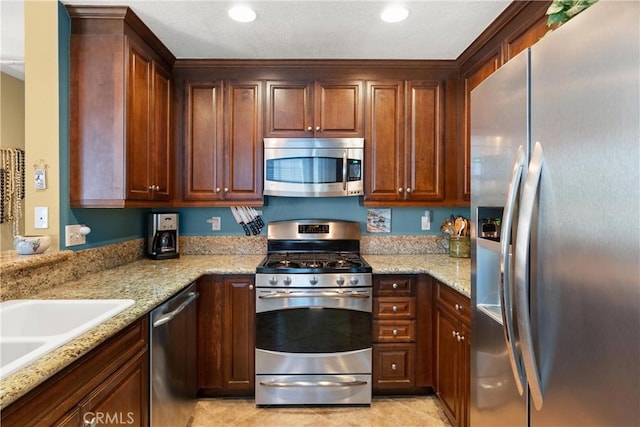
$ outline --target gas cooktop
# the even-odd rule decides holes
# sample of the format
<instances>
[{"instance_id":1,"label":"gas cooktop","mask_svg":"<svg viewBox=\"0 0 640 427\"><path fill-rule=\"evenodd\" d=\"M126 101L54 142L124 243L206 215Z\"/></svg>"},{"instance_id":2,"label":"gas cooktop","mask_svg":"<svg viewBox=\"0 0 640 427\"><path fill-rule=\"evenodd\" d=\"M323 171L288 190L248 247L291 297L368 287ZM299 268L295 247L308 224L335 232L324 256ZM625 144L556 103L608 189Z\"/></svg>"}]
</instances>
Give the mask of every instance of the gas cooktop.
<instances>
[{"instance_id":1,"label":"gas cooktop","mask_svg":"<svg viewBox=\"0 0 640 427\"><path fill-rule=\"evenodd\" d=\"M286 253L275 253L269 254L257 268L256 273L287 274L332 273L369 273L372 271L370 265L356 253L326 253L320 252L290 253Z\"/></svg>"}]
</instances>

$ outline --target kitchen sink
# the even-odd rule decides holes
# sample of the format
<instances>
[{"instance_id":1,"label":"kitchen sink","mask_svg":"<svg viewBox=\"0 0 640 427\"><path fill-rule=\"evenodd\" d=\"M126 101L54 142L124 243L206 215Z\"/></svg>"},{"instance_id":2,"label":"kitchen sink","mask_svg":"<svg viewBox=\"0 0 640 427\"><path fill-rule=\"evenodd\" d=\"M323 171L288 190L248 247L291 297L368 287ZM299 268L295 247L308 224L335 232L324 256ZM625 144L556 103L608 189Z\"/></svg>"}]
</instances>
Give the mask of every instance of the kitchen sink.
<instances>
[{"instance_id":1,"label":"kitchen sink","mask_svg":"<svg viewBox=\"0 0 640 427\"><path fill-rule=\"evenodd\" d=\"M5 377L54 349L114 316L135 303L131 299L85 300L13 300L0 303L0 379Z\"/></svg>"}]
</instances>

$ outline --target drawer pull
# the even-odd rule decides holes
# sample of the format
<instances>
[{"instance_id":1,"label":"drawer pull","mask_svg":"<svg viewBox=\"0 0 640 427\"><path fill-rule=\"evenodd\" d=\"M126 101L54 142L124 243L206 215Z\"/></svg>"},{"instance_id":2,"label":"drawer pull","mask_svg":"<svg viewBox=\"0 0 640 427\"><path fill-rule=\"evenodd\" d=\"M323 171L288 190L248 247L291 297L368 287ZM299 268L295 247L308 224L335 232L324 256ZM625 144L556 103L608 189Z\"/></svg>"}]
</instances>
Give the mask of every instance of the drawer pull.
<instances>
[{"instance_id":1,"label":"drawer pull","mask_svg":"<svg viewBox=\"0 0 640 427\"><path fill-rule=\"evenodd\" d=\"M399 330L395 329L392 331L392 335L394 336L397 336L398 335L398 331Z\"/></svg>"},{"instance_id":2,"label":"drawer pull","mask_svg":"<svg viewBox=\"0 0 640 427\"><path fill-rule=\"evenodd\" d=\"M397 365L394 363L391 364L391 368L393 371L397 370Z\"/></svg>"},{"instance_id":3,"label":"drawer pull","mask_svg":"<svg viewBox=\"0 0 640 427\"><path fill-rule=\"evenodd\" d=\"M397 289L398 288L398 284L397 283L393 283L392 286L393 289Z\"/></svg>"},{"instance_id":4,"label":"drawer pull","mask_svg":"<svg viewBox=\"0 0 640 427\"><path fill-rule=\"evenodd\" d=\"M461 311L463 310L463 306L459 304L456 303L455 306L455 310L457 311Z\"/></svg>"},{"instance_id":5,"label":"drawer pull","mask_svg":"<svg viewBox=\"0 0 640 427\"><path fill-rule=\"evenodd\" d=\"M395 304L393 307L392 305L392 310L393 312L397 312L398 310L398 308Z\"/></svg>"}]
</instances>

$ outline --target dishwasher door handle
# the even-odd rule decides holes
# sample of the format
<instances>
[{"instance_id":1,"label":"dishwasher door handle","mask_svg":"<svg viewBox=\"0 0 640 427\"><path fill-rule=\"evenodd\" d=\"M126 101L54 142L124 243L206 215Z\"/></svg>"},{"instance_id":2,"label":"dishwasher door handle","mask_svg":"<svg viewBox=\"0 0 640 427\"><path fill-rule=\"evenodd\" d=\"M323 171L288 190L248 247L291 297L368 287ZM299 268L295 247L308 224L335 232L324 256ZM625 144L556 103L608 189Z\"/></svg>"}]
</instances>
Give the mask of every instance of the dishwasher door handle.
<instances>
[{"instance_id":1,"label":"dishwasher door handle","mask_svg":"<svg viewBox=\"0 0 640 427\"><path fill-rule=\"evenodd\" d=\"M174 310L168 313L166 313L158 317L153 323L153 328L158 327L169 322L188 306L190 303L199 297L199 292L190 292L185 300Z\"/></svg>"}]
</instances>

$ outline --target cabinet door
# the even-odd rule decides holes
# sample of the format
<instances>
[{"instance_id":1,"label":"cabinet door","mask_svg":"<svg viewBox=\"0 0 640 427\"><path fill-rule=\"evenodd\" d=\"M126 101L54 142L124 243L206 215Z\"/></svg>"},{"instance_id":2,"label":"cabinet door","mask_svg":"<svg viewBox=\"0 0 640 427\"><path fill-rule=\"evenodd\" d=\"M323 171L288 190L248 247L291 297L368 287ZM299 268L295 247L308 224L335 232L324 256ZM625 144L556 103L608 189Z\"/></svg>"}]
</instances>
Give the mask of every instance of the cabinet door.
<instances>
[{"instance_id":1,"label":"cabinet door","mask_svg":"<svg viewBox=\"0 0 640 427\"><path fill-rule=\"evenodd\" d=\"M171 75L154 62L153 67L153 106L152 135L150 152L151 156L151 183L154 187L153 194L153 200L169 200L171 195L171 171L172 167L171 158Z\"/></svg>"},{"instance_id":2,"label":"cabinet door","mask_svg":"<svg viewBox=\"0 0 640 427\"><path fill-rule=\"evenodd\" d=\"M255 296L253 278L224 278L225 300L223 321L225 334L223 342L223 350L225 370L224 385L229 391L241 391L253 394L255 378L254 356L255 352Z\"/></svg>"},{"instance_id":3,"label":"cabinet door","mask_svg":"<svg viewBox=\"0 0 640 427\"><path fill-rule=\"evenodd\" d=\"M372 379L373 391L394 390L398 390L412 388L415 383L415 344L411 343L404 344L374 344L373 349L373 377Z\"/></svg>"},{"instance_id":4,"label":"cabinet door","mask_svg":"<svg viewBox=\"0 0 640 427\"><path fill-rule=\"evenodd\" d=\"M222 191L224 176L220 160L224 155L223 145L224 140L223 89L222 80L213 82L191 82L186 84L185 104L184 168L186 175L184 179L183 200L194 201L200 200L213 201L222 199L223 195Z\"/></svg>"},{"instance_id":5,"label":"cabinet door","mask_svg":"<svg viewBox=\"0 0 640 427\"><path fill-rule=\"evenodd\" d=\"M229 396L238 395L250 395L254 392L255 372L254 362L255 342L255 296L253 279L249 277L204 276L198 281L200 296L198 300L198 386L203 395Z\"/></svg>"},{"instance_id":6,"label":"cabinet door","mask_svg":"<svg viewBox=\"0 0 640 427\"><path fill-rule=\"evenodd\" d=\"M206 389L208 393L214 390L222 390L224 373L223 366L223 327L224 323L223 316L223 308L225 303L224 292L224 287L216 283L216 276L206 275L198 279L198 291L200 296L197 300L198 320L197 324L198 336L197 343L198 389Z\"/></svg>"},{"instance_id":7,"label":"cabinet door","mask_svg":"<svg viewBox=\"0 0 640 427\"><path fill-rule=\"evenodd\" d=\"M405 199L416 201L431 201L444 199L444 92L443 83L439 81L408 81L407 86L407 105L406 109L407 137L405 153L405 161L407 165L405 169Z\"/></svg>"},{"instance_id":8,"label":"cabinet door","mask_svg":"<svg viewBox=\"0 0 640 427\"><path fill-rule=\"evenodd\" d=\"M265 137L307 137L312 136L313 128L313 83L306 81L295 82L273 81L267 81Z\"/></svg>"},{"instance_id":9,"label":"cabinet door","mask_svg":"<svg viewBox=\"0 0 640 427\"><path fill-rule=\"evenodd\" d=\"M127 149L127 200L150 200L152 196L152 189L150 179L150 174L152 158L149 150L152 136L151 131L152 110L151 99L153 89L152 84L152 59L139 47L128 39L128 81L127 92L128 107L126 111L127 135L126 145Z\"/></svg>"},{"instance_id":10,"label":"cabinet door","mask_svg":"<svg viewBox=\"0 0 640 427\"><path fill-rule=\"evenodd\" d=\"M328 137L363 137L363 85L361 81L320 81L315 83L314 98L314 118L313 123L315 136Z\"/></svg>"},{"instance_id":11,"label":"cabinet door","mask_svg":"<svg viewBox=\"0 0 640 427\"><path fill-rule=\"evenodd\" d=\"M366 85L367 101L366 113L365 152L365 201L391 201L400 200L404 187L404 85L403 81L368 81Z\"/></svg>"},{"instance_id":12,"label":"cabinet door","mask_svg":"<svg viewBox=\"0 0 640 427\"><path fill-rule=\"evenodd\" d=\"M448 313L440 309L436 309L436 391L449 417L454 425L458 425L457 413L459 394L458 388L459 376L460 345L456 339L456 332L459 332L457 321L451 317Z\"/></svg>"},{"instance_id":13,"label":"cabinet door","mask_svg":"<svg viewBox=\"0 0 640 427\"><path fill-rule=\"evenodd\" d=\"M460 404L459 413L460 425L464 427L470 426L470 364L471 342L471 331L468 325L463 324L461 327L460 358L461 367L460 372Z\"/></svg>"},{"instance_id":14,"label":"cabinet door","mask_svg":"<svg viewBox=\"0 0 640 427\"><path fill-rule=\"evenodd\" d=\"M123 424L142 427L148 425L148 411L149 405L147 384L148 378L145 360L147 352L141 352L116 372L95 390L81 406L83 422L90 422L93 417L96 421L96 425L118 425Z\"/></svg>"},{"instance_id":15,"label":"cabinet door","mask_svg":"<svg viewBox=\"0 0 640 427\"><path fill-rule=\"evenodd\" d=\"M233 201L259 201L263 200L262 191L263 182L262 173L263 166L262 129L262 87L261 82L254 81L250 82L228 82L226 90L226 101L225 106L228 134L225 139L225 156L219 160L224 162L225 177L224 181L223 195L226 200Z\"/></svg>"}]
</instances>

